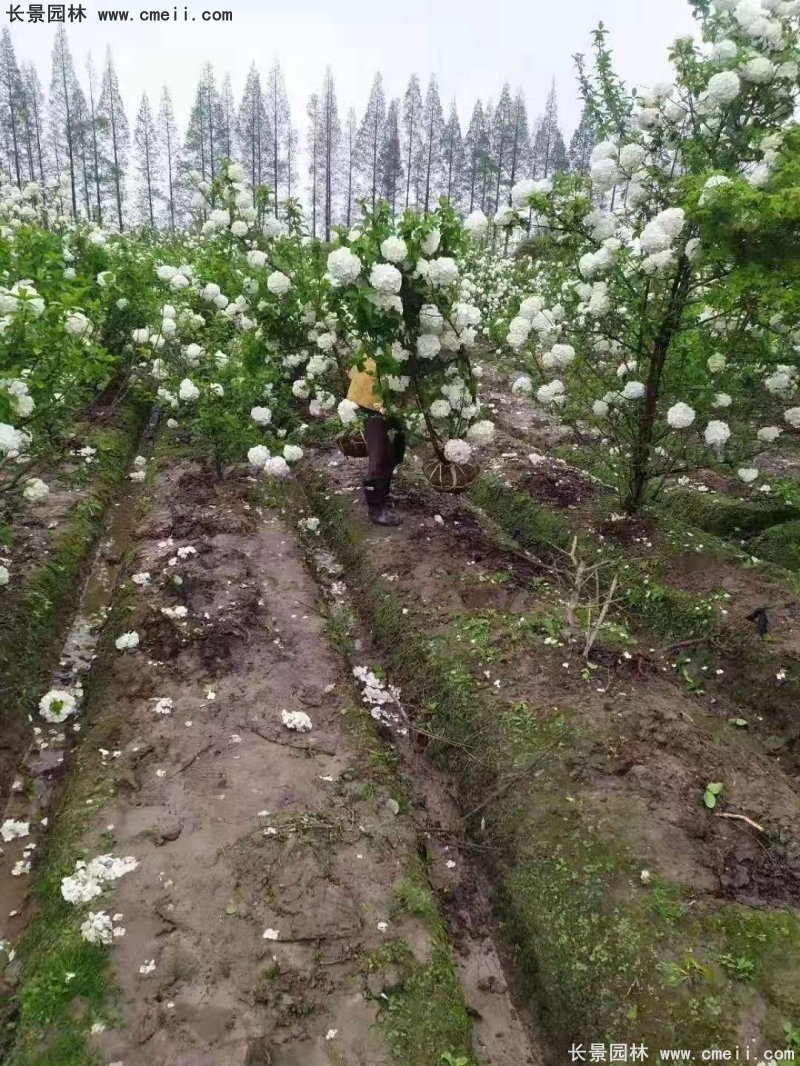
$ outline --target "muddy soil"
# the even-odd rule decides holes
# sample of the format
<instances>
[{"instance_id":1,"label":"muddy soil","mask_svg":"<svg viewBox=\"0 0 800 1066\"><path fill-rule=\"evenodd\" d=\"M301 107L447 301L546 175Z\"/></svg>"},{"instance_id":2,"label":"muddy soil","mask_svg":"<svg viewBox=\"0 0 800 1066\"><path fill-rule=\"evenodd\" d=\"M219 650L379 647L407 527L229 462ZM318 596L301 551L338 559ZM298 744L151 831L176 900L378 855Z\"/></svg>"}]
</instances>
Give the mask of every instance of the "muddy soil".
<instances>
[{"instance_id":1,"label":"muddy soil","mask_svg":"<svg viewBox=\"0 0 800 1066\"><path fill-rule=\"evenodd\" d=\"M317 468L344 502L352 501L352 517L363 527L366 544L378 572L423 606L435 632L474 644L474 674L498 701L498 714L519 708L534 717L568 706L585 741L575 750L573 773L590 788L593 804L615 810L633 851L652 872L690 886L698 898L734 899L748 906L776 905L800 909L800 790L760 743L727 722L736 715L734 693L721 710L711 708L670 681L670 661L619 653L603 659L604 667L587 677L577 648L566 640L542 636L520 646L502 636L503 629L513 632L525 619L562 614L558 590L530 583L530 574L519 570L518 560L465 520L461 502L435 493L412 494L403 527L388 532L365 525L359 497L360 463L333 454L319 459ZM488 641L457 635L459 624L473 619L475 610L486 612ZM703 809L702 796L707 782L725 782L724 798L713 815ZM756 830L738 816L743 815L761 827Z\"/></svg>"},{"instance_id":2,"label":"muddy soil","mask_svg":"<svg viewBox=\"0 0 800 1066\"><path fill-rule=\"evenodd\" d=\"M419 966L428 964L438 947L429 923L399 903L402 885L428 831L428 817L403 811L384 778L369 773L374 744L364 750L348 721L358 703L349 667L327 639L324 607L295 533L280 515L253 505L251 479L215 483L203 472L183 462L159 474L152 509L138 530L133 572L151 577L131 588L130 607L119 626L141 636L137 649L111 653L101 680L102 703L92 737L103 737L96 756L114 782L113 796L100 804L82 844L90 855L109 851L138 858L138 869L115 884L107 907L127 930L112 947L112 981L121 991L114 1021L92 1038L102 1059L130 1066L323 1066L378 1066L396 1061L383 1019L389 994L403 986L402 968L385 964L386 952L403 942ZM486 908L466 857L452 840L436 852L431 876L442 886L464 885L461 909L473 928L459 943L459 964L474 1025L478 1061L504 1066L541 1062L541 1055L513 1005L497 954L480 924ZM294 714L309 716L311 731L293 731L284 720ZM437 827L446 821L446 787L432 817Z\"/></svg>"}]
</instances>

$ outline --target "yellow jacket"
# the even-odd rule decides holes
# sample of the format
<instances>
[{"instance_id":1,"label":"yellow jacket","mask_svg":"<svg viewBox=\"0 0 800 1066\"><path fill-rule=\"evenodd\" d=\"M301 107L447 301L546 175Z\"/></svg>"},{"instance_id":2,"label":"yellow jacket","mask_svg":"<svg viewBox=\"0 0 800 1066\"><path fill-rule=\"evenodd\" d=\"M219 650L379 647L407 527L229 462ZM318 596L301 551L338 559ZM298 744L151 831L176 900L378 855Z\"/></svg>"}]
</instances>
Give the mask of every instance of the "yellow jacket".
<instances>
[{"instance_id":1,"label":"yellow jacket","mask_svg":"<svg viewBox=\"0 0 800 1066\"><path fill-rule=\"evenodd\" d=\"M354 367L350 371L350 382L347 398L361 407L378 411L382 411L383 407L380 397L375 390L376 381L375 377L376 363L372 358L367 358L363 372Z\"/></svg>"}]
</instances>

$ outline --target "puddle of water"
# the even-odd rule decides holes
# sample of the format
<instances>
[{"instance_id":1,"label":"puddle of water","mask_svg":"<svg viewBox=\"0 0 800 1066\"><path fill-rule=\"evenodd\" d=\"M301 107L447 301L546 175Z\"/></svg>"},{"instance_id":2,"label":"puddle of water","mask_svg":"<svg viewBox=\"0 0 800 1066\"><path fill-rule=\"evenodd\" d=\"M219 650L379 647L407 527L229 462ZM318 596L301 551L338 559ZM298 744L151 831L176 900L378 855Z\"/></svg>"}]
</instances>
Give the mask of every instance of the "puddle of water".
<instances>
[{"instance_id":1,"label":"puddle of water","mask_svg":"<svg viewBox=\"0 0 800 1066\"><path fill-rule=\"evenodd\" d=\"M30 916L31 905L28 899L29 869L35 859L38 841L48 824L48 814L53 793L64 773L69 756L80 734L80 721L74 716L61 725L49 725L42 719L35 720L32 741L18 769L2 819L28 823L30 831L26 836L2 843L0 869L0 947L9 950L9 942L17 941ZM92 668L97 648L120 574L124 555L131 541L136 521L139 486L126 480L108 518L104 536L96 552L74 619L65 639L59 661L51 679L50 689L64 690L75 696L79 715L84 687ZM146 431L146 440L151 443L153 424Z\"/></svg>"}]
</instances>

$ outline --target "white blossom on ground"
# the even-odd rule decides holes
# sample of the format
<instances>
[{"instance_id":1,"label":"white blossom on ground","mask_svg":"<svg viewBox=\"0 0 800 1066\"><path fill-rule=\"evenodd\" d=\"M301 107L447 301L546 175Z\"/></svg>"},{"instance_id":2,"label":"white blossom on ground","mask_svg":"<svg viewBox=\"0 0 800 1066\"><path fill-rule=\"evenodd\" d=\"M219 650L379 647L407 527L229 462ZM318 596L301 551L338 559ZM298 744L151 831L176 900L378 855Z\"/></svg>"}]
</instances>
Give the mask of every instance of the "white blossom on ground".
<instances>
[{"instance_id":1,"label":"white blossom on ground","mask_svg":"<svg viewBox=\"0 0 800 1066\"><path fill-rule=\"evenodd\" d=\"M312 730L313 726L310 718L305 712L297 711L288 711L284 709L280 712L283 724L289 730L300 732L308 732Z\"/></svg>"},{"instance_id":2,"label":"white blossom on ground","mask_svg":"<svg viewBox=\"0 0 800 1066\"><path fill-rule=\"evenodd\" d=\"M77 705L76 698L70 693L66 691L53 689L43 696L39 703L39 714L45 721L55 724L60 724L75 713Z\"/></svg>"},{"instance_id":3,"label":"white blossom on ground","mask_svg":"<svg viewBox=\"0 0 800 1066\"><path fill-rule=\"evenodd\" d=\"M134 649L140 644L140 638L138 633L134 631L130 631L123 634L118 637L115 642L116 648L121 651Z\"/></svg>"},{"instance_id":4,"label":"white blossom on ground","mask_svg":"<svg viewBox=\"0 0 800 1066\"><path fill-rule=\"evenodd\" d=\"M6 843L10 842L16 839L28 836L30 831L30 823L12 819L7 819L0 828L0 835Z\"/></svg>"}]
</instances>

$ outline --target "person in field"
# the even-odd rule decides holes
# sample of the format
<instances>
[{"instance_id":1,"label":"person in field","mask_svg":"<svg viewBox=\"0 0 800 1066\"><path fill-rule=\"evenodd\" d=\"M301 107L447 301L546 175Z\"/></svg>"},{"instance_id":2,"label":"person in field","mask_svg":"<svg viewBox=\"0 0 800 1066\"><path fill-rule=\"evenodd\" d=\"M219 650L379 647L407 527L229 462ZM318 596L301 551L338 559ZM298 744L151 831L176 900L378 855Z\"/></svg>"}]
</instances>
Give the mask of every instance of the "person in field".
<instances>
[{"instance_id":1,"label":"person in field","mask_svg":"<svg viewBox=\"0 0 800 1066\"><path fill-rule=\"evenodd\" d=\"M390 437L390 429L376 385L374 360L367 358L363 370L353 367L350 372L350 383L347 398L358 406L366 416L364 430L368 452L367 472L363 484L370 520L377 525L398 526L402 520L394 513L391 492L391 486L394 470L403 460L405 452L405 436L401 428L396 428Z\"/></svg>"}]
</instances>

